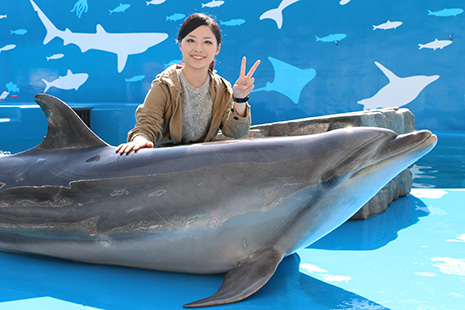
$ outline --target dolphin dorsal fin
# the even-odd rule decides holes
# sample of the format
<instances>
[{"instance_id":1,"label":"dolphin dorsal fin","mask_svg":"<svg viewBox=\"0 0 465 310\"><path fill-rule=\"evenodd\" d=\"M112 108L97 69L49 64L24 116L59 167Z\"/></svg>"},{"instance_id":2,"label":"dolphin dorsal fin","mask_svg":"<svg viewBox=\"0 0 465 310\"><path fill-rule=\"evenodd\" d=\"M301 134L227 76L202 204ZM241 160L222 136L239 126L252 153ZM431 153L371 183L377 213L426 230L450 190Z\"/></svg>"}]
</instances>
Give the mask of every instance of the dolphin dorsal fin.
<instances>
[{"instance_id":1,"label":"dolphin dorsal fin","mask_svg":"<svg viewBox=\"0 0 465 310\"><path fill-rule=\"evenodd\" d=\"M96 146L108 146L108 144L103 141L90 130L81 119L66 103L55 97L45 94L40 94L35 96L35 100L45 113L48 123L48 130L43 142L36 148L47 149L58 149L81 148Z\"/></svg>"}]
</instances>

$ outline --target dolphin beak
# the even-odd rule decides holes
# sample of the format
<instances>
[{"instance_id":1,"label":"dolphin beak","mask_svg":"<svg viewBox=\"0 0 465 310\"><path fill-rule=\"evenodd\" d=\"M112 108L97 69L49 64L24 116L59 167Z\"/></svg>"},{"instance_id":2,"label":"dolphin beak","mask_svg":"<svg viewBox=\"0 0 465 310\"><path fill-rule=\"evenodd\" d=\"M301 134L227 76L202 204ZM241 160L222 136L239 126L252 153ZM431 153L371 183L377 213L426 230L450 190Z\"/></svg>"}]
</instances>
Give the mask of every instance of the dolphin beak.
<instances>
[{"instance_id":1,"label":"dolphin beak","mask_svg":"<svg viewBox=\"0 0 465 310\"><path fill-rule=\"evenodd\" d=\"M392 140L384 146L381 152L379 152L381 158L376 158L380 161L388 159L408 152L408 153L417 151L427 153L436 145L437 141L437 136L431 132L427 130L416 131L416 132L407 134L399 135Z\"/></svg>"}]
</instances>

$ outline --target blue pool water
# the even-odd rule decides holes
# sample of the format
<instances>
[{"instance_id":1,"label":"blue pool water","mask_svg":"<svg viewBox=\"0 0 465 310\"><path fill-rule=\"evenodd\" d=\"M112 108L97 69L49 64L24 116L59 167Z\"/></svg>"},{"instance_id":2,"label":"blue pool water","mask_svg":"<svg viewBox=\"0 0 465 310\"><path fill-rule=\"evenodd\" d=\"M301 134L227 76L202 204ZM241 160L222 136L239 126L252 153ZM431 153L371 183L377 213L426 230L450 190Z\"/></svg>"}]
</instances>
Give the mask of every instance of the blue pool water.
<instances>
[{"instance_id":1,"label":"blue pool water","mask_svg":"<svg viewBox=\"0 0 465 310\"><path fill-rule=\"evenodd\" d=\"M465 132L447 132L439 131L434 133L438 135L438 144L429 154L418 161L411 169L414 174L414 182L413 186L417 188L465 188Z\"/></svg>"},{"instance_id":2,"label":"blue pool water","mask_svg":"<svg viewBox=\"0 0 465 310\"><path fill-rule=\"evenodd\" d=\"M216 307L211 309L289 309L336 310L375 309L412 310L446 310L465 309L465 179L464 147L465 135L454 133L439 133L439 146L412 167L414 174L414 188L408 196L398 199L383 213L364 221L349 221L324 238L284 260L269 283L256 294L239 303ZM21 309L47 310L102 309L110 310L181 309L183 304L211 295L221 286L223 275L201 275L179 274L109 266L100 266L34 256L0 252L0 310Z\"/></svg>"}]
</instances>

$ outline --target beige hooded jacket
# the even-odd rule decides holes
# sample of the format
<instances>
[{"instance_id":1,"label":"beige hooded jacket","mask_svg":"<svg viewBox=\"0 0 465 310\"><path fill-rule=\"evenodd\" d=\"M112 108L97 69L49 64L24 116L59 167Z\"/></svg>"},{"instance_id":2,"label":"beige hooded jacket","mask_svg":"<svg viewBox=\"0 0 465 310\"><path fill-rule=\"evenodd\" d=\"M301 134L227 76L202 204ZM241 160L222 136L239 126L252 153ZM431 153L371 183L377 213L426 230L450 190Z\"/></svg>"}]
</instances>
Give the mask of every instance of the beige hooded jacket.
<instances>
[{"instance_id":1,"label":"beige hooded jacket","mask_svg":"<svg viewBox=\"0 0 465 310\"><path fill-rule=\"evenodd\" d=\"M137 123L134 128L128 134L128 142L138 135L144 135L151 141L160 146L167 143L180 144L182 140L182 113L181 86L176 69L182 68L180 66L172 65L157 76L153 82L143 104L138 107L136 111L136 119ZM211 79L210 89L213 103L211 125L203 142L213 141L220 128L224 135L234 138L240 138L247 134L251 124L250 107L247 102L246 116L242 117L237 114L233 108L232 91L230 83L218 75L210 71L209 72Z\"/></svg>"}]
</instances>

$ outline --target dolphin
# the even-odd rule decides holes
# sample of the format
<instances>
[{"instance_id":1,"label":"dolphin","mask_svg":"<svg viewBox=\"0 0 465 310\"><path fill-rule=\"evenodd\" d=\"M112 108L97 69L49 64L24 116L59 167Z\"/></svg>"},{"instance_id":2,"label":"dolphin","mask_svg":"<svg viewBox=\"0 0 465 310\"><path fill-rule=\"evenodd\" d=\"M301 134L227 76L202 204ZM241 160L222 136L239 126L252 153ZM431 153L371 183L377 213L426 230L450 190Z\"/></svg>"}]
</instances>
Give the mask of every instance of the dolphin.
<instances>
[{"instance_id":1,"label":"dolphin","mask_svg":"<svg viewBox=\"0 0 465 310\"><path fill-rule=\"evenodd\" d=\"M56 37L63 39L64 45L73 44L77 45L83 52L93 49L105 51L117 54L117 66L118 72L122 72L126 64L128 56L145 52L149 48L158 44L165 40L169 35L165 33L108 33L99 23L96 27L96 33L74 33L67 29L63 31L57 29L54 25L35 3L33 0L29 0L47 31L43 44L46 44Z\"/></svg>"},{"instance_id":2,"label":"dolphin","mask_svg":"<svg viewBox=\"0 0 465 310\"><path fill-rule=\"evenodd\" d=\"M183 306L187 308L227 304L242 300L259 290L272 276L282 259L311 244L339 226L352 216L390 180L432 149L437 141L437 137L427 130L399 136L387 129L366 127L348 128L308 136L261 138L204 143L163 148L141 150L136 154L121 156L115 153L115 149L96 136L63 101L51 96L39 93L35 98L48 119L48 132L40 145L24 152L0 157L0 249L6 251L38 254L91 263L116 265L176 272L201 273L226 273L223 284L218 292L207 298Z\"/></svg>"}]
</instances>

